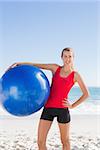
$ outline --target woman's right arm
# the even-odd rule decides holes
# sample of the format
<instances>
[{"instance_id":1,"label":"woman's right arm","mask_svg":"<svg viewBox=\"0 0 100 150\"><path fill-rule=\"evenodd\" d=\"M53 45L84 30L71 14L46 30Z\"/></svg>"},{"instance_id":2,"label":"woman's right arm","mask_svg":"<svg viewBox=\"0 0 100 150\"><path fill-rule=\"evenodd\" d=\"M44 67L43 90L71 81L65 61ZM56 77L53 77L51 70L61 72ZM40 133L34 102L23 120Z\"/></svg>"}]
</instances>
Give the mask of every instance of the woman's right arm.
<instances>
[{"instance_id":1,"label":"woman's right arm","mask_svg":"<svg viewBox=\"0 0 100 150\"><path fill-rule=\"evenodd\" d=\"M52 71L52 73L56 73L55 72L59 66L58 64L41 64L28 62L17 62L19 63L15 63L8 68L8 71L11 67L12 68L16 66L23 65L30 65L38 67L42 69L44 69Z\"/></svg>"}]
</instances>

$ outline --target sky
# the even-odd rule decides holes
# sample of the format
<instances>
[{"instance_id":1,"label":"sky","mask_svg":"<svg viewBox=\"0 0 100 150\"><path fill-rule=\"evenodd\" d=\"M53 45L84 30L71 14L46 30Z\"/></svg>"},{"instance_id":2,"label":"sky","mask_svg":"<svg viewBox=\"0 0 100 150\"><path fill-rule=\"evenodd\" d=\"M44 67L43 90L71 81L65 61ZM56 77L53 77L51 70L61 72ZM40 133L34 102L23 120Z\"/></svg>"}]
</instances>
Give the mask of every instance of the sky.
<instances>
[{"instance_id":1,"label":"sky","mask_svg":"<svg viewBox=\"0 0 100 150\"><path fill-rule=\"evenodd\" d=\"M57 0L59 1L42 1L44 0L38 1L27 1L29 0L23 1L9 1L0 1L0 78L4 74L5 70L12 64L16 62L22 62L45 63L56 63L62 65L61 54L62 49L66 47L72 47L74 51L75 55L74 62L75 68L80 74L83 78L85 83L89 86L100 86L100 41L100 28L99 30L100 22L100 1L92 0L83 1L79 0L64 1ZM49 79L51 77L51 73L48 71L44 71Z\"/></svg>"}]
</instances>

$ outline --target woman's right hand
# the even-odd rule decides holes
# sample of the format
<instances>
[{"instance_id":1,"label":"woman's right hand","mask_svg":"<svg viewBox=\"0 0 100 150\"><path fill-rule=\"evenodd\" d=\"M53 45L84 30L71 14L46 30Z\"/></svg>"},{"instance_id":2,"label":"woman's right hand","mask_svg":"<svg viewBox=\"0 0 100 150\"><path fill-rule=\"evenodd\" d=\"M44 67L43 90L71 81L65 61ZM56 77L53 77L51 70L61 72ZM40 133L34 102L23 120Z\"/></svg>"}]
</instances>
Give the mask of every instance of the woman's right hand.
<instances>
[{"instance_id":1,"label":"woman's right hand","mask_svg":"<svg viewBox=\"0 0 100 150\"><path fill-rule=\"evenodd\" d=\"M15 63L11 65L5 72L5 73L9 70L17 66L21 65L21 63Z\"/></svg>"}]
</instances>

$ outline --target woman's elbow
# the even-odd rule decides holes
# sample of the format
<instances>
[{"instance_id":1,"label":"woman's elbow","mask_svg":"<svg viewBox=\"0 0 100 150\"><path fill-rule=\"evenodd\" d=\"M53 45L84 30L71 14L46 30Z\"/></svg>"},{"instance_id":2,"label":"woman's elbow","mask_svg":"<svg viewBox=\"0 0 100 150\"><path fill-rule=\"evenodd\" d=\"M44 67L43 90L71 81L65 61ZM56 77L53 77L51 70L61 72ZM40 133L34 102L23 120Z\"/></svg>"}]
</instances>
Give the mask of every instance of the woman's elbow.
<instances>
[{"instance_id":1,"label":"woman's elbow","mask_svg":"<svg viewBox=\"0 0 100 150\"><path fill-rule=\"evenodd\" d=\"M90 95L89 91L86 91L84 94L84 95L86 98L90 97Z\"/></svg>"}]
</instances>

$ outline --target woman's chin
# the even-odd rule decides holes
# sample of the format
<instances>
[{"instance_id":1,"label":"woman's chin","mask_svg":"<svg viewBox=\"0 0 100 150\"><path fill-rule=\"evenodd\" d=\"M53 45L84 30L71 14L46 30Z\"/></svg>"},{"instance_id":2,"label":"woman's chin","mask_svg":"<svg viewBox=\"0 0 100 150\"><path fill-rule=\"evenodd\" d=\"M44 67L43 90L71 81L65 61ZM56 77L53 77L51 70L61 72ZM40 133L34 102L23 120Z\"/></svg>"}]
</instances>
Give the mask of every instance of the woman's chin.
<instances>
[{"instance_id":1,"label":"woman's chin","mask_svg":"<svg viewBox=\"0 0 100 150\"><path fill-rule=\"evenodd\" d=\"M64 63L65 66L69 66L70 68L70 63Z\"/></svg>"}]
</instances>

